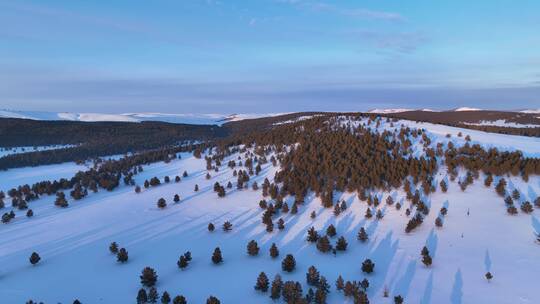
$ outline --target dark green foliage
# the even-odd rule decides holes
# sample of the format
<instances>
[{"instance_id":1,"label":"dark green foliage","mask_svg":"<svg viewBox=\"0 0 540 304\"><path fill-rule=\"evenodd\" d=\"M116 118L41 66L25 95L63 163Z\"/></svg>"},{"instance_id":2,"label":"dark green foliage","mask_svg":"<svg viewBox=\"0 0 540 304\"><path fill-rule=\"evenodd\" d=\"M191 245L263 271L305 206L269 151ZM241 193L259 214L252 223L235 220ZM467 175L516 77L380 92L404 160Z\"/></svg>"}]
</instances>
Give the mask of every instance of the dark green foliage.
<instances>
[{"instance_id":1,"label":"dark green foliage","mask_svg":"<svg viewBox=\"0 0 540 304\"><path fill-rule=\"evenodd\" d=\"M232 223L229 222L229 221L225 221L227 222L224 222L222 229L223 227L223 231L228 232L231 230L232 230L232 225L233 227Z\"/></svg>"},{"instance_id":2,"label":"dark green foliage","mask_svg":"<svg viewBox=\"0 0 540 304\"><path fill-rule=\"evenodd\" d=\"M29 260L32 265L34 265L38 263L41 259L41 258L38 253L34 252L33 252L30 257Z\"/></svg>"},{"instance_id":3,"label":"dark green foliage","mask_svg":"<svg viewBox=\"0 0 540 304\"><path fill-rule=\"evenodd\" d=\"M207 299L206 304L219 304L221 303L218 298L214 297L215 296L211 296Z\"/></svg>"},{"instance_id":4,"label":"dark green foliage","mask_svg":"<svg viewBox=\"0 0 540 304\"><path fill-rule=\"evenodd\" d=\"M331 224L327 227L326 234L330 237L334 237L336 234L336 229L334 225L332 224Z\"/></svg>"},{"instance_id":5,"label":"dark green foliage","mask_svg":"<svg viewBox=\"0 0 540 304\"><path fill-rule=\"evenodd\" d=\"M164 198L160 198L157 202L157 204L158 208L162 209L166 207L167 206L166 201Z\"/></svg>"},{"instance_id":6,"label":"dark green foliage","mask_svg":"<svg viewBox=\"0 0 540 304\"><path fill-rule=\"evenodd\" d=\"M369 274L373 272L375 267L375 265L370 259L366 259L362 264L362 271Z\"/></svg>"},{"instance_id":7,"label":"dark green foliage","mask_svg":"<svg viewBox=\"0 0 540 304\"><path fill-rule=\"evenodd\" d=\"M336 244L336 250L341 251L346 251L348 244L346 240L342 235L338 240Z\"/></svg>"},{"instance_id":8,"label":"dark green foliage","mask_svg":"<svg viewBox=\"0 0 540 304\"><path fill-rule=\"evenodd\" d=\"M287 254L285 258L282 261L282 270L288 272L293 272L296 266L296 262L294 256L291 254Z\"/></svg>"},{"instance_id":9,"label":"dark green foliage","mask_svg":"<svg viewBox=\"0 0 540 304\"><path fill-rule=\"evenodd\" d=\"M248 244L247 247L247 251L250 256L254 256L258 255L259 251L259 248L257 243L255 240L251 240Z\"/></svg>"},{"instance_id":10,"label":"dark green foliage","mask_svg":"<svg viewBox=\"0 0 540 304\"><path fill-rule=\"evenodd\" d=\"M208 226L208 231L213 232L215 229L215 227L213 223L209 223Z\"/></svg>"},{"instance_id":11,"label":"dark green foliage","mask_svg":"<svg viewBox=\"0 0 540 304\"><path fill-rule=\"evenodd\" d=\"M279 251L275 243L272 243L271 247L269 251L270 252L270 256L273 258L277 258L279 255Z\"/></svg>"},{"instance_id":12,"label":"dark green foliage","mask_svg":"<svg viewBox=\"0 0 540 304\"><path fill-rule=\"evenodd\" d=\"M155 287L151 287L149 290L148 295L148 302L151 303L157 303L157 301L159 297L159 295Z\"/></svg>"},{"instance_id":13,"label":"dark green foliage","mask_svg":"<svg viewBox=\"0 0 540 304\"><path fill-rule=\"evenodd\" d=\"M117 254L118 252L118 244L116 242L112 242L109 247L109 251L113 254Z\"/></svg>"},{"instance_id":14,"label":"dark green foliage","mask_svg":"<svg viewBox=\"0 0 540 304\"><path fill-rule=\"evenodd\" d=\"M332 248L332 247L328 238L329 237L324 236L320 238L319 238L317 242L317 249L322 252L325 253L329 252Z\"/></svg>"},{"instance_id":15,"label":"dark green foliage","mask_svg":"<svg viewBox=\"0 0 540 304\"><path fill-rule=\"evenodd\" d=\"M394 298L394 303L397 304L403 304L404 302L404 300L402 296L400 295L396 296Z\"/></svg>"},{"instance_id":16,"label":"dark green foliage","mask_svg":"<svg viewBox=\"0 0 540 304\"><path fill-rule=\"evenodd\" d=\"M140 280L142 285L148 287L152 287L156 284L158 276L154 269L150 267L145 267L142 271L140 276Z\"/></svg>"},{"instance_id":17,"label":"dark green foliage","mask_svg":"<svg viewBox=\"0 0 540 304\"><path fill-rule=\"evenodd\" d=\"M368 241L369 237L364 227L361 227L358 233L357 239L362 242L364 242Z\"/></svg>"},{"instance_id":18,"label":"dark green foliage","mask_svg":"<svg viewBox=\"0 0 540 304\"><path fill-rule=\"evenodd\" d=\"M271 293L270 298L272 298L274 300L280 299L283 283L280 275L276 275L274 278L274 279L271 286Z\"/></svg>"},{"instance_id":19,"label":"dark green foliage","mask_svg":"<svg viewBox=\"0 0 540 304\"><path fill-rule=\"evenodd\" d=\"M319 238L317 231L313 228L315 227L311 227L308 231L307 241L310 242L317 242L317 241Z\"/></svg>"},{"instance_id":20,"label":"dark green foliage","mask_svg":"<svg viewBox=\"0 0 540 304\"><path fill-rule=\"evenodd\" d=\"M319 271L314 267L316 266L311 266L308 268L308 272L306 274L306 281L308 285L314 286L318 286L319 284L320 276Z\"/></svg>"},{"instance_id":21,"label":"dark green foliage","mask_svg":"<svg viewBox=\"0 0 540 304\"><path fill-rule=\"evenodd\" d=\"M187 302L184 296L180 295L177 295L173 300L173 304L187 304Z\"/></svg>"},{"instance_id":22,"label":"dark green foliage","mask_svg":"<svg viewBox=\"0 0 540 304\"><path fill-rule=\"evenodd\" d=\"M117 261L123 263L127 262L128 260L128 253L126 249L124 248L122 248L118 251L117 256Z\"/></svg>"},{"instance_id":23,"label":"dark green foliage","mask_svg":"<svg viewBox=\"0 0 540 304\"><path fill-rule=\"evenodd\" d=\"M139 289L136 299L138 304L143 304L147 303L148 299L147 293L145 289L141 288L142 289Z\"/></svg>"},{"instance_id":24,"label":"dark green foliage","mask_svg":"<svg viewBox=\"0 0 540 304\"><path fill-rule=\"evenodd\" d=\"M161 304L168 304L172 301L171 300L169 293L166 291L164 291L162 295L160 300Z\"/></svg>"},{"instance_id":25,"label":"dark green foliage","mask_svg":"<svg viewBox=\"0 0 540 304\"><path fill-rule=\"evenodd\" d=\"M255 290L258 290L262 292L267 292L269 287L269 280L265 273L263 272L261 272L258 277L256 283L255 287L254 285Z\"/></svg>"},{"instance_id":26,"label":"dark green foliage","mask_svg":"<svg viewBox=\"0 0 540 304\"><path fill-rule=\"evenodd\" d=\"M219 264L223 262L222 254L220 248L218 247L216 247L214 251L211 259L214 264Z\"/></svg>"}]
</instances>

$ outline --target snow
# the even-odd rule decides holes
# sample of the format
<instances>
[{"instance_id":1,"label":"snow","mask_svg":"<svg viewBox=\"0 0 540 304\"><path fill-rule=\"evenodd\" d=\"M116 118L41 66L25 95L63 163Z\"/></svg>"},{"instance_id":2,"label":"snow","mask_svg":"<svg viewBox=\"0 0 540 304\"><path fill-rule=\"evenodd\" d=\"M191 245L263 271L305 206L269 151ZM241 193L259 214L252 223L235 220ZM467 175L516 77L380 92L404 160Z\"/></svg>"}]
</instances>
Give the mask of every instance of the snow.
<instances>
[{"instance_id":1,"label":"snow","mask_svg":"<svg viewBox=\"0 0 540 304\"><path fill-rule=\"evenodd\" d=\"M540 114L540 108L538 109L529 109L518 111L521 113L537 114Z\"/></svg>"},{"instance_id":2,"label":"snow","mask_svg":"<svg viewBox=\"0 0 540 304\"><path fill-rule=\"evenodd\" d=\"M183 114L150 112L136 113L109 114L105 113L81 113L61 112L57 113L53 112L25 111L17 111L1 110L0 117L7 118L19 118L37 120L64 120L73 121L96 122L104 121L123 122L162 121L160 122L191 124L212 124L219 125L231 121L238 121L242 120L283 115L289 113L272 113L260 114L250 113L225 115L227 114L195 114L191 113Z\"/></svg>"},{"instance_id":3,"label":"snow","mask_svg":"<svg viewBox=\"0 0 540 304\"><path fill-rule=\"evenodd\" d=\"M395 113L406 112L410 111L414 111L414 109L404 108L388 108L386 109L373 109L368 111L368 113L388 114Z\"/></svg>"},{"instance_id":4,"label":"snow","mask_svg":"<svg viewBox=\"0 0 540 304\"><path fill-rule=\"evenodd\" d=\"M453 110L453 111L457 112L464 111L481 111L482 109L470 107L460 107Z\"/></svg>"},{"instance_id":5,"label":"snow","mask_svg":"<svg viewBox=\"0 0 540 304\"><path fill-rule=\"evenodd\" d=\"M403 230L409 218L404 214L409 205L402 190L377 191L385 217L381 220L363 218L368 204L358 200L356 193L337 193L334 198L347 201L348 209L336 218L330 209L323 209L319 199L310 193L296 215L283 214L286 229L268 234L261 222L260 191L228 189L226 198L217 198L211 187L216 182L236 181L226 164L229 159L237 159L235 154L222 162L219 172L210 171L211 179L207 180L204 160L182 152L182 159L148 165L134 178L139 185L148 178L180 175L185 170L190 174L179 183L173 182L135 193L132 187L122 186L111 192L102 190L79 201L69 200L70 207L61 210L53 205L54 197L45 196L29 204L35 215L27 219L22 211L14 211L18 215L10 224L0 224L0 293L5 303L23 303L30 299L52 303L71 303L76 297L83 303L133 303L140 285L139 272L146 266L154 267L158 275L157 290L186 296L188 303L204 303L209 294L216 296L224 303L272 303L268 296L252 289L258 275L262 270L272 279L278 273L285 280L299 280L306 292L305 275L309 266L315 265L332 286L327 303L353 303L335 290L334 283L340 273L346 281L368 279L370 303L392 304L393 296L401 294L407 303L540 303L540 294L536 291L537 277L540 272L540 245L534 242L534 232L540 233L540 218L537 210L530 214L507 215L503 200L491 189L482 184L483 175L463 192L456 182L449 181L449 193L436 192L427 199L432 210L421 226L408 235ZM490 133L446 126L400 120L392 127L382 118L379 127L369 126L375 131L398 128L402 125L425 129L433 141L452 141L459 146L465 143L464 136L470 135L474 143L511 150L520 149L527 155L540 155L540 139ZM14 169L0 173L0 188L5 190L21 184L70 176L86 166L66 164ZM347 251L336 255L319 253L313 244L305 242L305 232L311 226L322 230L334 223L339 235L345 236L349 244ZM531 176L528 183L514 177L507 177L508 190L519 189L522 200L533 201L540 193L540 176ZM107 246L114 241L129 251L129 262L119 265ZM281 260L288 253L295 255L297 266L293 273L281 272ZM179 256L189 249L194 259L183 272L175 266ZM261 184L266 176L271 180L278 168L265 164L260 175L250 179ZM420 252L425 244L433 257L433 265L428 269L421 263ZM258 257L247 256L246 246L250 239L256 239L261 249ZM359 267L366 257L375 261L375 273L364 275ZM222 249L224 264L215 267L209 259L216 246ZM442 206L449 208L443 228L435 228L434 221ZM359 227L365 227L371 239L364 244L355 240ZM279 246L280 258L272 260L267 252L273 241ZM43 258L37 266L31 266L27 259L34 250ZM383 202L389 196L405 205L399 211ZM226 233L221 230L221 224L228 220L233 223L233 231ZM448 179L444 166L436 175L435 182ZM161 196L167 200L168 206L162 211L155 206ZM488 283L483 276L489 270L495 277ZM213 233L206 231L209 221L217 226ZM177 192L182 200L176 204L171 200ZM390 298L381 297L386 286L390 292ZM200 192L193 192L194 184L199 184ZM312 211L317 213L316 219L309 218ZM349 122L357 124L368 122L364 120ZM292 207L292 198L286 198L287 203Z\"/></svg>"},{"instance_id":6,"label":"snow","mask_svg":"<svg viewBox=\"0 0 540 304\"><path fill-rule=\"evenodd\" d=\"M524 128L536 128L540 127L540 124L524 124L512 122L509 122L503 119L498 119L500 120L490 121L486 121L484 120L477 123L461 122L467 125L486 126L497 126L503 127Z\"/></svg>"},{"instance_id":7,"label":"snow","mask_svg":"<svg viewBox=\"0 0 540 304\"><path fill-rule=\"evenodd\" d=\"M29 152L42 151L58 149L69 148L76 146L74 145L50 145L46 146L38 146L10 147L0 147L0 157L2 157L13 154L16 154Z\"/></svg>"}]
</instances>

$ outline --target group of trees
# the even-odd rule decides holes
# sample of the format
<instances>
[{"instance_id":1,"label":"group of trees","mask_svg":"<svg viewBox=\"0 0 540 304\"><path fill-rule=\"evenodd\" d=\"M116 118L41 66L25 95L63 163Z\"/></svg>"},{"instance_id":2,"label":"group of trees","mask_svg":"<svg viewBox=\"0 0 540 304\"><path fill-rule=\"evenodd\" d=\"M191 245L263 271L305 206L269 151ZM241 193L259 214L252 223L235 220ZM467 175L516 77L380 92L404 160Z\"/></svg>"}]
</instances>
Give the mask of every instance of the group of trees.
<instances>
[{"instance_id":1,"label":"group of trees","mask_svg":"<svg viewBox=\"0 0 540 304\"><path fill-rule=\"evenodd\" d=\"M112 242L109 246L109 250L111 253L116 255L117 259L117 261L121 263L125 263L127 262L129 257L128 254L127 250L124 248L118 248L118 244L116 242Z\"/></svg>"}]
</instances>

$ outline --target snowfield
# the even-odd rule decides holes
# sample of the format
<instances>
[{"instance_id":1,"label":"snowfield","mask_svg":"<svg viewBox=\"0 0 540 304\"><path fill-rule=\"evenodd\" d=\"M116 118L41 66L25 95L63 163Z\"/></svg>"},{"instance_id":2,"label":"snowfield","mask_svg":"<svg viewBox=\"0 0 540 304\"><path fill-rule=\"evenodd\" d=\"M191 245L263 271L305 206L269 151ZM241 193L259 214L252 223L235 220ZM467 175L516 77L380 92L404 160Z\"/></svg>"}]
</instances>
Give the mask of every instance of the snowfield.
<instances>
[{"instance_id":1,"label":"snowfield","mask_svg":"<svg viewBox=\"0 0 540 304\"><path fill-rule=\"evenodd\" d=\"M218 172L210 171L211 179L206 179L206 162L183 152L180 159L144 166L144 171L134 177L138 185L155 176L161 179L162 185L145 189L137 195L133 187L123 185L111 192L100 190L79 201L68 198L70 206L64 209L53 206L54 196L46 196L29 204L35 216L27 219L24 211L15 211L16 217L10 224L0 224L0 292L3 303L23 303L30 299L51 303L72 303L75 298L84 303L134 303L140 286L139 274L145 266L153 267L158 274L157 291L184 295L189 303L204 303L210 294L218 297L222 303L273 303L268 293L256 292L253 287L260 272L264 271L271 281L277 273L284 281L295 280L302 282L304 293L308 288L305 278L308 267L314 265L332 286L327 303L354 303L336 290L334 283L340 274L346 281L369 279L368 295L371 303L393 303L393 296L402 295L407 303L540 303L540 295L536 290L540 268L540 244L535 242L535 233L540 233L539 209L530 214L507 215L503 201L492 188L483 186L483 175L463 192L456 182L449 181L444 166L436 176L435 184L444 178L450 189L444 194L440 190L426 198L431 210L420 227L408 234L403 230L411 217L404 214L409 204L402 189L375 193L382 203L377 207L385 214L383 219L365 219L368 204L359 200L356 193L336 193L334 199L347 202L348 209L336 217L331 209L324 209L319 198L309 194L297 215L280 214L285 221L285 230L267 233L261 219L263 211L259 206L262 192L250 189L255 180L260 186L266 177L271 181L279 168L265 163L259 176L251 176L248 189L236 190L236 180L226 162L241 155L236 153L224 160ZM402 125L425 129L434 142L465 144L465 136L470 135L473 143L505 150L521 150L526 155L540 157L540 139L536 138L495 134L446 126L400 120L392 127L383 119L376 131L398 128ZM68 163L66 164L16 169L0 172L0 189L4 191L21 184L70 176L86 167ZM337 236L331 239L333 245L339 236L345 236L349 245L346 252L323 254L306 241L306 230L313 225L320 233L331 224L337 228ZM540 193L540 176L531 176L528 182L509 176L507 190L519 189L522 201L533 201ZM114 241L129 251L129 262L119 264L107 248ZM298 262L293 273L281 271L281 259L290 252ZM215 181L225 185L230 180L234 186L224 198L218 198L212 188ZM183 272L176 265L179 255L191 250L193 260ZM425 244L433 257L433 265L428 268L421 263L420 251ZM262 249L257 257L247 255L246 244L254 238ZM361 270L361 263L368 257L375 263L375 272L366 276ZM216 266L210 260L214 248L220 246L225 262ZM441 207L448 208L443 227L437 228L434 223ZM362 226L370 234L368 243L358 242L356 235ZM38 265L31 266L27 259L34 250L43 258ZM273 260L267 252L273 242L279 247L280 256ZM399 210L384 203L389 195L404 206ZM155 204L161 196L167 200L167 207L161 211ZM231 232L223 232L220 225L229 220L234 226ZM190 175L176 184L173 177L185 171ZM217 226L215 232L208 232L207 225L211 222ZM490 283L483 276L488 270L494 275ZM176 193L182 198L178 204L172 200ZM163 183L164 176L172 177L170 184ZM293 198L287 197L285 201L292 207ZM382 297L386 288L391 297ZM315 219L309 217L313 210L317 215ZM193 191L197 183L201 191Z\"/></svg>"}]
</instances>

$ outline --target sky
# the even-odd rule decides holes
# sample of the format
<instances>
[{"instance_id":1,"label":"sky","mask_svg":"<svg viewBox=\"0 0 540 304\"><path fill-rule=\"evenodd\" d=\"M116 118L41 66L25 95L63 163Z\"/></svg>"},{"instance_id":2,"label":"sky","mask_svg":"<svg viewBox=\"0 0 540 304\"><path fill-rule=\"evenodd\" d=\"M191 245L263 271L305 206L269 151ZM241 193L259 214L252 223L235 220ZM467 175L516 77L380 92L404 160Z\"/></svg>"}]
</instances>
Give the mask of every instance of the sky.
<instances>
[{"instance_id":1,"label":"sky","mask_svg":"<svg viewBox=\"0 0 540 304\"><path fill-rule=\"evenodd\" d=\"M305 111L360 111L376 108L421 108L444 109L467 106L489 109L511 109L540 108L540 0L460 0L444 1L422 0L235 0L128 0L88 1L58 0L36 1L0 0L0 109L85 112L255 113Z\"/></svg>"}]
</instances>

